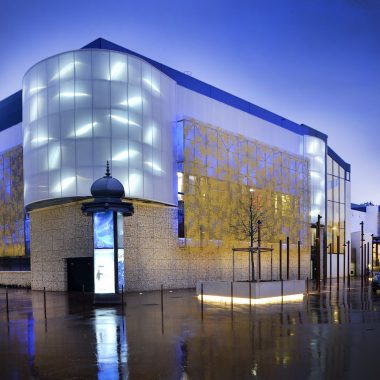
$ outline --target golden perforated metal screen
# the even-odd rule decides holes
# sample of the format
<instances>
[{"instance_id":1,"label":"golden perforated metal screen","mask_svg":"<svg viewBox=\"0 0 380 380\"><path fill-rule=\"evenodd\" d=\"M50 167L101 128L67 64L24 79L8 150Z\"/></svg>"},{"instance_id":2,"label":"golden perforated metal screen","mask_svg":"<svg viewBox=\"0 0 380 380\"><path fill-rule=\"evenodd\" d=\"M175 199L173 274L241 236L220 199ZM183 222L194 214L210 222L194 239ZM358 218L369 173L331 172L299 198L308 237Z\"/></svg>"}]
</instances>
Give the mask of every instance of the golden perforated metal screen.
<instances>
[{"instance_id":1,"label":"golden perforated metal screen","mask_svg":"<svg viewBox=\"0 0 380 380\"><path fill-rule=\"evenodd\" d=\"M252 139L192 120L185 120L183 124L183 145L184 151L183 160L183 196L185 212L185 239L187 247L200 247L213 249L217 246L227 248L240 246L245 247L249 246L249 238L241 225L248 222L250 204L252 204L254 216L262 221L262 246L275 244L289 236L291 244L296 244L299 239L304 247L309 247L310 241L309 213L310 207L308 160L303 157L286 152Z\"/></svg>"}]
</instances>

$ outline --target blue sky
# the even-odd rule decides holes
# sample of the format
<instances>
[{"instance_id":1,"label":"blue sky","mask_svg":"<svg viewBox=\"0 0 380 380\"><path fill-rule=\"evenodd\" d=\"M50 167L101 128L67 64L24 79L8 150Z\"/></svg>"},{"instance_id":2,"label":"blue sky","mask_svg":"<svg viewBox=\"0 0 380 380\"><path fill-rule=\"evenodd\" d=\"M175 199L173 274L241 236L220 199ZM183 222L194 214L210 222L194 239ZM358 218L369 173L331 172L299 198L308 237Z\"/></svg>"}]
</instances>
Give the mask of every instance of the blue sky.
<instances>
[{"instance_id":1,"label":"blue sky","mask_svg":"<svg viewBox=\"0 0 380 380\"><path fill-rule=\"evenodd\" d=\"M380 183L377 141L380 135L380 0L238 0L232 1L216 0L97 1L56 1L38 0L30 1L0 0L0 100L21 88L22 76L31 65L53 54L78 48L97 38L102 37L182 71L191 71L193 76L241 97L299 123L304 123L329 135L330 146L343 158L352 165L352 202L372 201L380 205Z\"/></svg>"}]
</instances>

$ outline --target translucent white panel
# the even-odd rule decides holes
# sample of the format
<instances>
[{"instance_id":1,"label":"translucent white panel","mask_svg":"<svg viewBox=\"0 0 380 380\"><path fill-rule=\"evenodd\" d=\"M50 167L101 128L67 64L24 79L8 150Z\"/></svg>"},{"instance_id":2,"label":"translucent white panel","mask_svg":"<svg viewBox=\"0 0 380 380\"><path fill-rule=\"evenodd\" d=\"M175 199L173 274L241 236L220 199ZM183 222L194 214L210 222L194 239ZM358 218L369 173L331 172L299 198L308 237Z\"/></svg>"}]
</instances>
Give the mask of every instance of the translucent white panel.
<instances>
[{"instance_id":1,"label":"translucent white panel","mask_svg":"<svg viewBox=\"0 0 380 380\"><path fill-rule=\"evenodd\" d=\"M82 109L78 109L75 114L75 135L71 136L81 140L91 138L93 133L93 128L98 128L99 124L95 121L94 123L92 120L92 108L86 108Z\"/></svg>"},{"instance_id":2,"label":"translucent white panel","mask_svg":"<svg viewBox=\"0 0 380 380\"><path fill-rule=\"evenodd\" d=\"M77 167L79 167L86 166L91 167L93 160L93 146L92 139L79 139L76 141L77 161Z\"/></svg>"},{"instance_id":3,"label":"translucent white panel","mask_svg":"<svg viewBox=\"0 0 380 380\"><path fill-rule=\"evenodd\" d=\"M61 159L62 167L69 168L75 168L76 152L76 147L75 140L70 139L66 139L61 141Z\"/></svg>"},{"instance_id":4,"label":"translucent white panel","mask_svg":"<svg viewBox=\"0 0 380 380\"><path fill-rule=\"evenodd\" d=\"M69 80L65 81L61 81L60 85L59 100L60 107L60 111L70 110L74 109L74 102L75 96L74 81L72 80Z\"/></svg>"},{"instance_id":5,"label":"translucent white panel","mask_svg":"<svg viewBox=\"0 0 380 380\"><path fill-rule=\"evenodd\" d=\"M112 141L112 159L113 165L120 167L128 167L128 162L130 154L129 149L128 139L117 139L113 138ZM133 155L133 152L131 152L131 155Z\"/></svg>"},{"instance_id":6,"label":"translucent white panel","mask_svg":"<svg viewBox=\"0 0 380 380\"><path fill-rule=\"evenodd\" d=\"M61 54L59 57L59 72L54 75L53 79L59 78L59 79L61 83L61 86L63 81L74 80L74 75L75 69L74 71L75 66L74 61L74 56L73 52L69 52L67 53Z\"/></svg>"},{"instance_id":7,"label":"translucent white panel","mask_svg":"<svg viewBox=\"0 0 380 380\"><path fill-rule=\"evenodd\" d=\"M37 88L39 87L38 78L38 72L35 66L30 72L29 75L27 83L27 89L26 96L30 97L29 98L37 94L37 91L35 91L31 92L30 89L33 88Z\"/></svg>"},{"instance_id":8,"label":"translucent white panel","mask_svg":"<svg viewBox=\"0 0 380 380\"><path fill-rule=\"evenodd\" d=\"M48 113L50 114L54 113L59 112L59 99L60 101L59 94L59 86L57 85L52 85L48 87L47 92L47 103Z\"/></svg>"},{"instance_id":9,"label":"translucent white panel","mask_svg":"<svg viewBox=\"0 0 380 380\"><path fill-rule=\"evenodd\" d=\"M134 169L130 169L129 172L128 192L130 196L134 197L138 197L138 196L143 194L143 179L142 172L138 170Z\"/></svg>"},{"instance_id":10,"label":"translucent white panel","mask_svg":"<svg viewBox=\"0 0 380 380\"><path fill-rule=\"evenodd\" d=\"M106 109L99 109L101 110L94 109L93 112L93 119L94 125L96 122L96 124L93 129L94 137L110 137L111 135L111 126L110 122L111 118L110 111Z\"/></svg>"},{"instance_id":11,"label":"translucent white panel","mask_svg":"<svg viewBox=\"0 0 380 380\"><path fill-rule=\"evenodd\" d=\"M129 119L128 115L128 111L123 111L112 109L111 112L111 124L112 132L111 130L112 138L128 139L128 129L129 129L128 125Z\"/></svg>"},{"instance_id":12,"label":"translucent white panel","mask_svg":"<svg viewBox=\"0 0 380 380\"><path fill-rule=\"evenodd\" d=\"M57 198L61 197L60 175L61 174L60 170L50 170L49 173L49 197L52 198Z\"/></svg>"},{"instance_id":13,"label":"translucent white panel","mask_svg":"<svg viewBox=\"0 0 380 380\"><path fill-rule=\"evenodd\" d=\"M111 146L110 139L104 138L97 138L95 139L94 140L94 165L101 166L105 167L106 162L110 160L111 158Z\"/></svg>"},{"instance_id":14,"label":"translucent white panel","mask_svg":"<svg viewBox=\"0 0 380 380\"><path fill-rule=\"evenodd\" d=\"M82 51L77 51L74 53L75 59L75 76L76 78L80 78L81 80L86 79L91 79L91 74L92 70L91 65L91 51L88 51L84 50Z\"/></svg>"},{"instance_id":15,"label":"translucent white panel","mask_svg":"<svg viewBox=\"0 0 380 380\"><path fill-rule=\"evenodd\" d=\"M142 148L141 144L138 143L134 141L129 141L129 167L132 168L142 170L143 156Z\"/></svg>"},{"instance_id":16,"label":"translucent white panel","mask_svg":"<svg viewBox=\"0 0 380 380\"><path fill-rule=\"evenodd\" d=\"M38 102L37 95L35 95L29 99L29 121L32 122L38 119Z\"/></svg>"},{"instance_id":17,"label":"translucent white panel","mask_svg":"<svg viewBox=\"0 0 380 380\"><path fill-rule=\"evenodd\" d=\"M49 138L52 140L57 140L59 141L61 137L60 122L60 118L59 114L50 114L48 117L48 128Z\"/></svg>"},{"instance_id":18,"label":"translucent white panel","mask_svg":"<svg viewBox=\"0 0 380 380\"><path fill-rule=\"evenodd\" d=\"M96 108L110 108L110 82L108 81L94 81L93 84L93 107Z\"/></svg>"},{"instance_id":19,"label":"translucent white panel","mask_svg":"<svg viewBox=\"0 0 380 380\"><path fill-rule=\"evenodd\" d=\"M110 77L112 81L118 81L127 82L128 78L128 60L126 55L114 52L110 52Z\"/></svg>"},{"instance_id":20,"label":"translucent white panel","mask_svg":"<svg viewBox=\"0 0 380 380\"><path fill-rule=\"evenodd\" d=\"M71 196L72 193L76 194L76 176L75 169L74 167L72 168L62 168L61 173L61 183L60 181L61 191L62 197L67 197ZM59 189L59 185L58 183L57 189Z\"/></svg>"},{"instance_id":21,"label":"translucent white panel","mask_svg":"<svg viewBox=\"0 0 380 380\"><path fill-rule=\"evenodd\" d=\"M143 182L144 180L144 198L149 199L153 199L154 197L154 183L152 175L149 173L145 172Z\"/></svg>"},{"instance_id":22,"label":"translucent white panel","mask_svg":"<svg viewBox=\"0 0 380 380\"><path fill-rule=\"evenodd\" d=\"M39 144L38 143L38 121L34 121L36 122L31 123L29 129L29 139L28 143L29 143L31 148L34 149L38 148Z\"/></svg>"},{"instance_id":23,"label":"translucent white panel","mask_svg":"<svg viewBox=\"0 0 380 380\"><path fill-rule=\"evenodd\" d=\"M73 110L67 110L69 111L61 112L60 115L60 124L61 138L64 139L68 139L73 138L74 135L75 137L75 114Z\"/></svg>"},{"instance_id":24,"label":"translucent white panel","mask_svg":"<svg viewBox=\"0 0 380 380\"><path fill-rule=\"evenodd\" d=\"M75 106L77 109L80 108L88 108L92 106L92 85L91 81L87 80L76 80L75 83L75 93L74 97L75 101Z\"/></svg>"},{"instance_id":25,"label":"translucent white panel","mask_svg":"<svg viewBox=\"0 0 380 380\"><path fill-rule=\"evenodd\" d=\"M48 144L50 137L49 139L47 123L47 118L45 117L46 118L39 119L37 123L37 128L38 132L37 137L32 138L31 142L31 146L34 147L46 146Z\"/></svg>"},{"instance_id":26,"label":"translucent white panel","mask_svg":"<svg viewBox=\"0 0 380 380\"><path fill-rule=\"evenodd\" d=\"M25 200L26 204L49 198L89 195L90 184L96 179L104 175L106 161L110 159L113 175L125 185L126 196L175 204L176 196L172 183L174 160L171 123L174 119L174 82L147 63L136 57L121 53L98 50L80 50L50 58L37 65L25 75L23 85L23 136L25 184L27 188ZM37 184L42 181L44 188Z\"/></svg>"},{"instance_id":27,"label":"translucent white panel","mask_svg":"<svg viewBox=\"0 0 380 380\"><path fill-rule=\"evenodd\" d=\"M92 67L93 79L99 79L110 80L110 72L109 68L110 64L110 59L109 52L105 51L93 51L92 54Z\"/></svg>"},{"instance_id":28,"label":"translucent white panel","mask_svg":"<svg viewBox=\"0 0 380 380\"><path fill-rule=\"evenodd\" d=\"M161 79L161 73L157 70L153 68L152 67L151 78L151 82L152 94L155 96L159 96L159 95L161 91L161 82L160 77Z\"/></svg>"},{"instance_id":29,"label":"translucent white panel","mask_svg":"<svg viewBox=\"0 0 380 380\"><path fill-rule=\"evenodd\" d=\"M111 82L111 107L117 109L127 109L128 105L127 87L126 83L118 82Z\"/></svg>"},{"instance_id":30,"label":"translucent white panel","mask_svg":"<svg viewBox=\"0 0 380 380\"><path fill-rule=\"evenodd\" d=\"M45 90L40 90L37 95L38 109L38 117L45 117L47 113L47 91Z\"/></svg>"},{"instance_id":31,"label":"translucent white panel","mask_svg":"<svg viewBox=\"0 0 380 380\"><path fill-rule=\"evenodd\" d=\"M131 85L135 85L139 87L141 87L141 60L135 57L129 55L128 60L128 75L129 73L128 79L128 83Z\"/></svg>"},{"instance_id":32,"label":"translucent white panel","mask_svg":"<svg viewBox=\"0 0 380 380\"><path fill-rule=\"evenodd\" d=\"M50 142L48 146L48 159L49 171L55 170L60 168L61 166L61 155L60 142Z\"/></svg>"},{"instance_id":33,"label":"translucent white panel","mask_svg":"<svg viewBox=\"0 0 380 380\"><path fill-rule=\"evenodd\" d=\"M92 171L92 164L87 167L78 167L77 170L77 191L78 195L86 196L90 193L90 189L93 182Z\"/></svg>"}]
</instances>

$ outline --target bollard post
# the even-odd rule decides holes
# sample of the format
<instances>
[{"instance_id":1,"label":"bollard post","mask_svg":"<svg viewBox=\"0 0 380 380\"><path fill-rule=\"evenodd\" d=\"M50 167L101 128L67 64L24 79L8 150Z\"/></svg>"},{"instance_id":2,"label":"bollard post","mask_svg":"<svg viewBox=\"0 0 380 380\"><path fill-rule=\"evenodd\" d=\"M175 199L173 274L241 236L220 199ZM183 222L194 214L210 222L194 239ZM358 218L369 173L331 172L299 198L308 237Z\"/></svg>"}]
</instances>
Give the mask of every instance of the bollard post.
<instances>
[{"instance_id":1,"label":"bollard post","mask_svg":"<svg viewBox=\"0 0 380 380\"><path fill-rule=\"evenodd\" d=\"M298 241L298 280L300 280L300 267L301 263L300 265L301 247L301 241Z\"/></svg>"},{"instance_id":2,"label":"bollard post","mask_svg":"<svg viewBox=\"0 0 380 380\"><path fill-rule=\"evenodd\" d=\"M367 281L369 277L369 267L370 263L369 261L370 255L369 257L370 245L368 241L367 244L367 264L366 269Z\"/></svg>"},{"instance_id":3,"label":"bollard post","mask_svg":"<svg viewBox=\"0 0 380 380\"><path fill-rule=\"evenodd\" d=\"M231 282L230 297L231 295L231 316L233 312L233 282Z\"/></svg>"},{"instance_id":4,"label":"bollard post","mask_svg":"<svg viewBox=\"0 0 380 380\"><path fill-rule=\"evenodd\" d=\"M279 280L282 280L282 240L280 240L279 243Z\"/></svg>"},{"instance_id":5,"label":"bollard post","mask_svg":"<svg viewBox=\"0 0 380 380\"><path fill-rule=\"evenodd\" d=\"M124 314L124 285L122 285L121 290L121 297L122 311Z\"/></svg>"},{"instance_id":6,"label":"bollard post","mask_svg":"<svg viewBox=\"0 0 380 380\"><path fill-rule=\"evenodd\" d=\"M46 306L46 291L45 286L43 290L44 302L44 314L45 320L47 319Z\"/></svg>"},{"instance_id":7,"label":"bollard post","mask_svg":"<svg viewBox=\"0 0 380 380\"><path fill-rule=\"evenodd\" d=\"M250 282L248 283L249 287L249 301L250 313L251 311L252 301L251 297L252 298L251 288L251 284Z\"/></svg>"},{"instance_id":8,"label":"bollard post","mask_svg":"<svg viewBox=\"0 0 380 380\"><path fill-rule=\"evenodd\" d=\"M307 295L309 295L309 277L306 278L306 283Z\"/></svg>"},{"instance_id":9,"label":"bollard post","mask_svg":"<svg viewBox=\"0 0 380 380\"><path fill-rule=\"evenodd\" d=\"M289 280L289 272L290 256L290 249L289 236L287 236L286 241L286 246L287 262L287 280Z\"/></svg>"},{"instance_id":10,"label":"bollard post","mask_svg":"<svg viewBox=\"0 0 380 380\"><path fill-rule=\"evenodd\" d=\"M337 239L337 273L336 271L337 275L337 288L339 288L339 279L340 273L339 268L340 270L339 265L340 248L340 237L338 234Z\"/></svg>"},{"instance_id":11,"label":"bollard post","mask_svg":"<svg viewBox=\"0 0 380 380\"><path fill-rule=\"evenodd\" d=\"M273 246L271 246L270 255L270 278L272 282L273 280Z\"/></svg>"},{"instance_id":12,"label":"bollard post","mask_svg":"<svg viewBox=\"0 0 380 380\"><path fill-rule=\"evenodd\" d=\"M161 295L161 314L163 315L164 306L163 305L163 284L161 284L160 297Z\"/></svg>"},{"instance_id":13,"label":"bollard post","mask_svg":"<svg viewBox=\"0 0 380 380\"><path fill-rule=\"evenodd\" d=\"M160 291L161 295L161 324L162 334L164 334L164 313L163 296L163 284L161 284L161 293Z\"/></svg>"},{"instance_id":14,"label":"bollard post","mask_svg":"<svg viewBox=\"0 0 380 380\"><path fill-rule=\"evenodd\" d=\"M283 280L281 280L281 301L283 304Z\"/></svg>"},{"instance_id":15,"label":"bollard post","mask_svg":"<svg viewBox=\"0 0 380 380\"><path fill-rule=\"evenodd\" d=\"M345 286L346 273L345 275L346 271L346 244L343 244L344 249L343 256L343 282Z\"/></svg>"},{"instance_id":16,"label":"bollard post","mask_svg":"<svg viewBox=\"0 0 380 380\"><path fill-rule=\"evenodd\" d=\"M330 274L330 290L331 292L332 280L332 243L329 243L329 262L330 266L329 270Z\"/></svg>"},{"instance_id":17,"label":"bollard post","mask_svg":"<svg viewBox=\"0 0 380 380\"><path fill-rule=\"evenodd\" d=\"M203 298L204 294L203 283L201 283L201 318L203 322L204 314L204 300Z\"/></svg>"},{"instance_id":18,"label":"bollard post","mask_svg":"<svg viewBox=\"0 0 380 380\"><path fill-rule=\"evenodd\" d=\"M9 302L8 293L8 289L6 286L6 306L7 318L8 323L9 321Z\"/></svg>"},{"instance_id":19,"label":"bollard post","mask_svg":"<svg viewBox=\"0 0 380 380\"><path fill-rule=\"evenodd\" d=\"M348 288L350 292L350 275L351 277L350 270L350 242L348 239L347 244L348 255L347 260L347 274L348 278L347 276Z\"/></svg>"}]
</instances>

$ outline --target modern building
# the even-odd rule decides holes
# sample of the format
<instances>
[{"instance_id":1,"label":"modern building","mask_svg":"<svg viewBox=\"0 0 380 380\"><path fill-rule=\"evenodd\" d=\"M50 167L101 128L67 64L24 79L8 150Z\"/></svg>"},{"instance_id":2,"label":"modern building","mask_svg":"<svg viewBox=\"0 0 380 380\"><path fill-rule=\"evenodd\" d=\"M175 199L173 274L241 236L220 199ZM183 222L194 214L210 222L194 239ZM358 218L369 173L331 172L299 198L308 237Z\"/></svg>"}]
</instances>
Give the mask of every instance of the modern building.
<instances>
[{"instance_id":1,"label":"modern building","mask_svg":"<svg viewBox=\"0 0 380 380\"><path fill-rule=\"evenodd\" d=\"M232 280L232 247L248 247L250 238L245 228L252 214L261 221L261 246L272 248L260 256L260 279L278 278L281 251L283 271L293 278L297 275L299 246L301 278L315 276L319 256L321 275L328 276L327 246L331 243L331 254L346 252L343 245L350 233L350 166L329 147L327 135L303 124L298 124L176 70L103 39L97 39L81 49L62 53L36 63L24 76L21 90L0 102L0 254L3 264L18 269L9 256L30 258L31 272L0 272L0 282L29 280L33 289L66 290L70 284L70 265L78 264L85 278L93 255L92 220L81 213L81 203L90 197L90 185L104 174L106 161L110 160L111 174L125 186L125 197L134 204L135 214L124 219L125 288L130 291L157 289L162 284L168 288L193 287L197 280ZM247 280L249 265L247 253L241 252L234 263L237 280ZM320 240L317 246L316 225L319 214L321 218Z\"/></svg>"}]
</instances>

